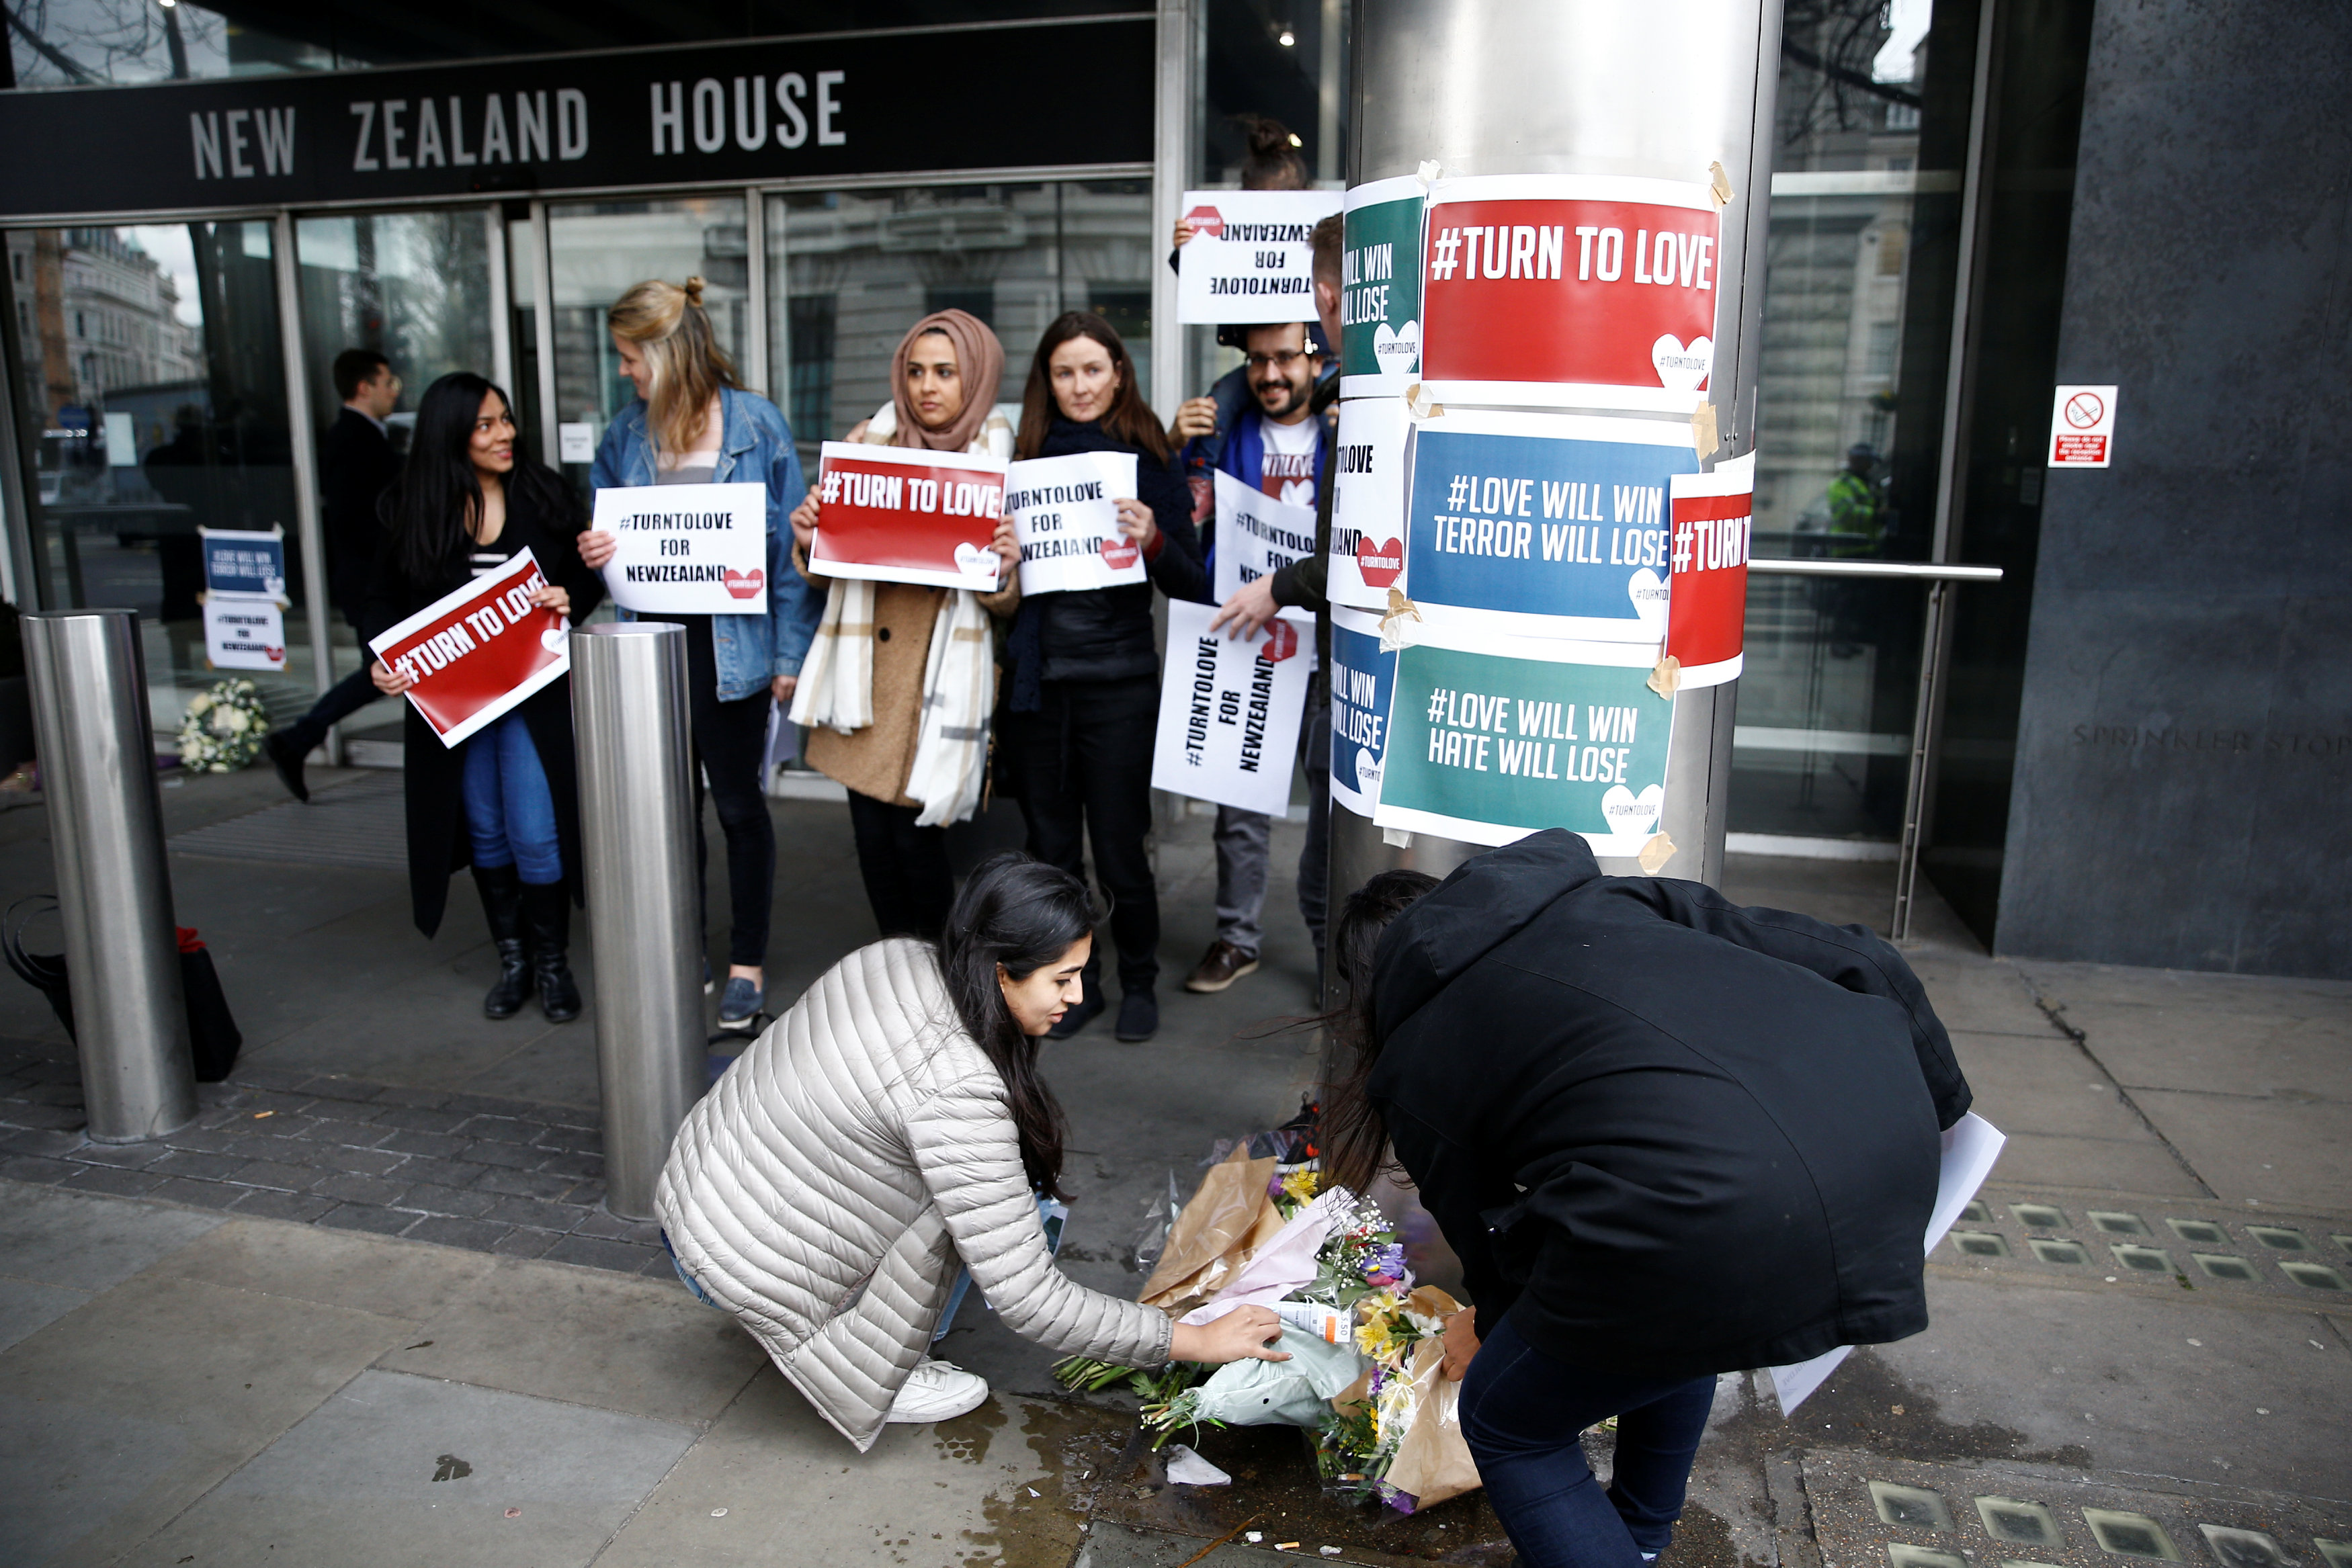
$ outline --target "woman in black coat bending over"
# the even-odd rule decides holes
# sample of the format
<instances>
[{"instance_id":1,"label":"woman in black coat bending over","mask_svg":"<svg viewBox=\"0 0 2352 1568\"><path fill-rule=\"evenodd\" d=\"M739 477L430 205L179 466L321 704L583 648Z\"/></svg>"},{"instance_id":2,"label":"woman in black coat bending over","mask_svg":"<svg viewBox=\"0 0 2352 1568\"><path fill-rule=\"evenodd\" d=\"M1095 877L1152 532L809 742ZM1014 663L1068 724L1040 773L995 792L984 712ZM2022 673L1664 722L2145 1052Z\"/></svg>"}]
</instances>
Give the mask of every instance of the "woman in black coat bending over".
<instances>
[{"instance_id":1,"label":"woman in black coat bending over","mask_svg":"<svg viewBox=\"0 0 2352 1568\"><path fill-rule=\"evenodd\" d=\"M1384 872L1349 899L1337 930L1337 956L1352 995L1334 1033L1345 1064L1326 1096L1325 1168L1329 1180L1363 1191L1390 1147L1460 1259L1474 1307L1447 1322L1445 1375L1462 1378L1461 1425L1496 1511L1528 1568L1638 1568L1666 1547L1720 1372L1803 1362L1840 1345L1893 1342L1927 1327L1922 1243L1939 1181L1939 1134L1968 1111L1970 1092L1918 981L1896 951L1865 929L1738 906L1696 882L1602 875L1583 838L1553 829L1468 861L1441 885L1416 872ZM1618 1416L1613 1480L1604 1496L1578 1446L1581 1429Z\"/></svg>"},{"instance_id":2,"label":"woman in black coat bending over","mask_svg":"<svg viewBox=\"0 0 2352 1568\"><path fill-rule=\"evenodd\" d=\"M446 747L411 704L405 719L404 788L414 918L428 937L441 924L451 872L470 864L500 960L500 975L484 999L488 1018L510 1018L537 989L545 1016L559 1023L578 1017L582 999L567 963L569 905L582 894L581 844L569 680L556 679L454 748ZM578 619L593 611L604 591L600 577L582 565L576 541L586 522L574 494L555 473L516 454L516 427L504 392L478 375L459 371L436 380L421 399L407 466L382 503L387 532L378 555L360 630L364 643L469 580L496 570L527 547L549 583L532 601ZM413 681L377 660L370 670L376 687L388 695L404 692Z\"/></svg>"},{"instance_id":3,"label":"woman in black coat bending over","mask_svg":"<svg viewBox=\"0 0 2352 1568\"><path fill-rule=\"evenodd\" d=\"M1097 882L1109 901L1123 998L1115 1030L1119 1040L1146 1040L1156 1031L1159 915L1146 840L1150 825L1150 777L1160 681L1152 613L1152 585L1174 598L1206 599L1208 587L1186 485L1174 465L1175 447L1139 392L1132 362L1117 331L1101 316L1083 310L1066 313L1048 327L1032 360L1015 453L1023 460L1093 451L1135 454L1139 498L1118 502L1123 529L1139 547L1150 581L1039 596L1020 604L1008 649L1010 689L999 725L999 775L1022 801L1032 856L1082 876L1082 831L1091 841ZM1088 959L1084 997L1048 1033L1056 1040L1074 1034L1105 1009L1098 955Z\"/></svg>"}]
</instances>

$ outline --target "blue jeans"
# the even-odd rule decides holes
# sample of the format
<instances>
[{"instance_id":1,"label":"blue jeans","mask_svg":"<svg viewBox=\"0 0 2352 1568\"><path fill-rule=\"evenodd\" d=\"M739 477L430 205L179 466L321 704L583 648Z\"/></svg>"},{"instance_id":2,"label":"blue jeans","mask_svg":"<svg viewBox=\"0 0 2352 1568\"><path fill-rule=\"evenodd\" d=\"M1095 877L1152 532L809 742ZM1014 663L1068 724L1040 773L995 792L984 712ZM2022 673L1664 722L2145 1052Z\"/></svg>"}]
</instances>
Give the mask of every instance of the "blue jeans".
<instances>
[{"instance_id":1,"label":"blue jeans","mask_svg":"<svg viewBox=\"0 0 2352 1568\"><path fill-rule=\"evenodd\" d=\"M469 737L463 764L462 796L474 866L487 870L516 865L522 883L545 886L564 880L551 789L522 715L512 712Z\"/></svg>"},{"instance_id":2,"label":"blue jeans","mask_svg":"<svg viewBox=\"0 0 2352 1568\"><path fill-rule=\"evenodd\" d=\"M1685 1381L1628 1377L1572 1367L1528 1345L1507 1318L1474 1358L1460 1397L1463 1430L1494 1508L1527 1568L1643 1568L1643 1555L1660 1553L1670 1541L1716 1387L1713 1375ZM1584 1457L1578 1437L1584 1428L1613 1414L1619 1417L1612 1482L1604 1496Z\"/></svg>"}]
</instances>

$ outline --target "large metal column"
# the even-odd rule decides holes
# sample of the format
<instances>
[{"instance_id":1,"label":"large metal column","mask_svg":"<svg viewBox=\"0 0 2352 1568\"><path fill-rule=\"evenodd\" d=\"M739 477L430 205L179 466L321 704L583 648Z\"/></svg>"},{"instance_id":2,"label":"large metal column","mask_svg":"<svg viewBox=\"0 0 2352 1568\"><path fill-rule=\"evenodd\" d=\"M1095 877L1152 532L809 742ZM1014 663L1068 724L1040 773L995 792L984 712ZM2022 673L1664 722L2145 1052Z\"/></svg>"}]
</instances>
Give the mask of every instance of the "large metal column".
<instances>
[{"instance_id":1,"label":"large metal column","mask_svg":"<svg viewBox=\"0 0 2352 1568\"><path fill-rule=\"evenodd\" d=\"M137 617L131 610L46 610L25 615L22 627L50 830L89 1138L107 1144L144 1142L183 1127L197 1112Z\"/></svg>"},{"instance_id":2,"label":"large metal column","mask_svg":"<svg viewBox=\"0 0 2352 1568\"><path fill-rule=\"evenodd\" d=\"M608 1210L624 1218L651 1219L655 1186L677 1130L708 1083L699 967L702 947L689 774L685 630L678 625L638 621L576 628L570 642L588 912L594 940L594 998Z\"/></svg>"},{"instance_id":3,"label":"large metal column","mask_svg":"<svg viewBox=\"0 0 2352 1568\"><path fill-rule=\"evenodd\" d=\"M1664 0L1633 7L1613 0L1357 0L1351 184L1412 173L1433 160L1444 175L1538 174L1638 175L1684 182L1705 180L1711 162L1724 165L1736 197L1722 213L1712 400L1724 442L1712 459L1737 457L1753 449L1771 126L1778 68L1780 6L1766 0ZM1678 849L1664 874L1711 882L1722 874L1736 683L1678 694L1662 827ZM1378 871L1402 866L1443 875L1484 847L1416 833L1403 845L1335 801L1331 812L1330 874L1333 905ZM1604 871L1638 874L1633 860L1604 859Z\"/></svg>"}]
</instances>

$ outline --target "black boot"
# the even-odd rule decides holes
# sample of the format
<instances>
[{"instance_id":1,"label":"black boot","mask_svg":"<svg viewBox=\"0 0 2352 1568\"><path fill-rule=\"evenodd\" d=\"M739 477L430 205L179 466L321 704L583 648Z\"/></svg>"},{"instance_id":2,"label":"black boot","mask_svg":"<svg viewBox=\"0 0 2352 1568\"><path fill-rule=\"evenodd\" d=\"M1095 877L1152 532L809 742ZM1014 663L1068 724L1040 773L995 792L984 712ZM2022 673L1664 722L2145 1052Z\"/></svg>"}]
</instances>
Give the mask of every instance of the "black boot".
<instances>
[{"instance_id":1,"label":"black boot","mask_svg":"<svg viewBox=\"0 0 2352 1568\"><path fill-rule=\"evenodd\" d=\"M567 886L560 883L542 885L523 884L521 889L523 907L530 939L531 961L543 1013L552 1022L568 1022L579 1017L583 1000L566 957L571 904Z\"/></svg>"},{"instance_id":2,"label":"black boot","mask_svg":"<svg viewBox=\"0 0 2352 1568\"><path fill-rule=\"evenodd\" d=\"M303 775L308 754L319 743L317 738L308 737L304 726L299 723L286 731L273 731L264 738L264 748L283 785L299 801L308 803L310 796Z\"/></svg>"},{"instance_id":3,"label":"black boot","mask_svg":"<svg viewBox=\"0 0 2352 1568\"><path fill-rule=\"evenodd\" d=\"M523 888L514 865L494 868L475 867L473 873L500 962L500 974L483 1000L485 1017L503 1020L515 1015L533 992L533 977L527 953L523 926Z\"/></svg>"}]
</instances>

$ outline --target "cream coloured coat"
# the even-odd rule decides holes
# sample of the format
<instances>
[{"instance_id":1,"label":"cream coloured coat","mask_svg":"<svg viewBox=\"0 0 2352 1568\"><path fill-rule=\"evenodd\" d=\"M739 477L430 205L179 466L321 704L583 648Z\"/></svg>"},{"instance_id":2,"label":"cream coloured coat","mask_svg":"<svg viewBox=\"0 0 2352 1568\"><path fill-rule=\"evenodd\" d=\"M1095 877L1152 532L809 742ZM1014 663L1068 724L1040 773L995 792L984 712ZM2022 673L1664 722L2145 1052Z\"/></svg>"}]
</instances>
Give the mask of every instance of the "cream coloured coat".
<instances>
[{"instance_id":1,"label":"cream coloured coat","mask_svg":"<svg viewBox=\"0 0 2352 1568\"><path fill-rule=\"evenodd\" d=\"M678 1259L709 1295L739 1320L821 1414L863 1451L877 1438L895 1395L923 1354L961 1260L1007 1327L1054 1350L1140 1367L1166 1363L1173 1327L1160 1311L1080 1287L1062 1274L1048 1253L1023 1165L1001 1075L957 1019L930 947L901 937L876 943L845 956L762 1034L690 1113L674 1143L656 1190L657 1215Z\"/></svg>"}]
</instances>

